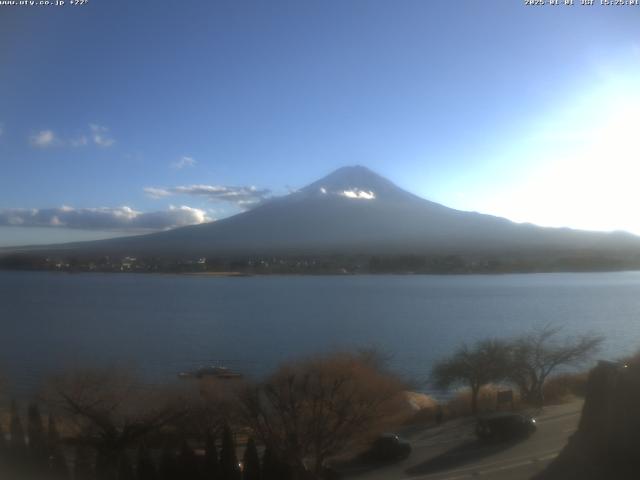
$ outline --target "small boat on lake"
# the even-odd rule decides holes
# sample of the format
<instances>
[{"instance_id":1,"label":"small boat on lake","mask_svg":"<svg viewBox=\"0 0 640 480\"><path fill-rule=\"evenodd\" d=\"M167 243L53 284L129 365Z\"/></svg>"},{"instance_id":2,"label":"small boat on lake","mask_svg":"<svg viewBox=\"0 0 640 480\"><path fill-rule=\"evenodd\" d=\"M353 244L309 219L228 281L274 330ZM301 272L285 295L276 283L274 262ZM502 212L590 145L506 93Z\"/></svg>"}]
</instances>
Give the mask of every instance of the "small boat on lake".
<instances>
[{"instance_id":1,"label":"small boat on lake","mask_svg":"<svg viewBox=\"0 0 640 480\"><path fill-rule=\"evenodd\" d=\"M222 379L226 380L243 378L243 374L230 370L229 368L220 366L206 366L192 371L182 372L178 374L178 378L191 378L202 379L207 378Z\"/></svg>"}]
</instances>

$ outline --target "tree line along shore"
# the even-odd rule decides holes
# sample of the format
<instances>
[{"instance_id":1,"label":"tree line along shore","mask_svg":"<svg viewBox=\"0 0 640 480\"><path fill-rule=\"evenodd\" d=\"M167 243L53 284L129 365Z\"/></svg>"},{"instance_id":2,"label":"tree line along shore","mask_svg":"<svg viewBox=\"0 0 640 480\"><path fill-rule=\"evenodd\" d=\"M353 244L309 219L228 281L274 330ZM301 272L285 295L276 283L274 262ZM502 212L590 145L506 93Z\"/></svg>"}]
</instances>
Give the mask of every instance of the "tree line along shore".
<instances>
[{"instance_id":1,"label":"tree line along shore","mask_svg":"<svg viewBox=\"0 0 640 480\"><path fill-rule=\"evenodd\" d=\"M346 254L298 255L291 254L271 255L188 257L168 256L133 256L56 253L44 254L36 252L23 251L10 252L0 253L0 269L7 270L124 273L193 273L227 275L308 274L312 275L333 274L488 274L512 273L620 271L640 269L640 254L619 253L615 254L595 251L518 253L497 255L483 254L414 254L380 255Z\"/></svg>"}]
</instances>

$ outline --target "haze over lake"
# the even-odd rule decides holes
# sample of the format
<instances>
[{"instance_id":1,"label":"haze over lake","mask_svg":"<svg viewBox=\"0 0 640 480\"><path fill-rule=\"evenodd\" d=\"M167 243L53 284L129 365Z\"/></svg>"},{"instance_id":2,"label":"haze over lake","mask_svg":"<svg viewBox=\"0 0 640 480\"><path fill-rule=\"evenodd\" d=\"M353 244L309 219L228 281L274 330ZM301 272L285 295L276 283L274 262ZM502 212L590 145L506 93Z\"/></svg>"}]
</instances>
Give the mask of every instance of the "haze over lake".
<instances>
[{"instance_id":1,"label":"haze over lake","mask_svg":"<svg viewBox=\"0 0 640 480\"><path fill-rule=\"evenodd\" d=\"M124 365L137 369L149 380L175 379L177 373L203 364L220 363L251 375L263 375L284 360L327 350L376 346L393 355L392 367L416 380L425 380L433 361L445 355L462 342L490 336L509 336L548 322L563 326L566 334L593 331L607 336L601 358L614 359L640 348L640 272L477 276L262 276L240 278L129 274L75 274L0 271L0 316L3 327L0 337L0 369L18 391L28 393L47 374L75 366Z\"/></svg>"}]
</instances>

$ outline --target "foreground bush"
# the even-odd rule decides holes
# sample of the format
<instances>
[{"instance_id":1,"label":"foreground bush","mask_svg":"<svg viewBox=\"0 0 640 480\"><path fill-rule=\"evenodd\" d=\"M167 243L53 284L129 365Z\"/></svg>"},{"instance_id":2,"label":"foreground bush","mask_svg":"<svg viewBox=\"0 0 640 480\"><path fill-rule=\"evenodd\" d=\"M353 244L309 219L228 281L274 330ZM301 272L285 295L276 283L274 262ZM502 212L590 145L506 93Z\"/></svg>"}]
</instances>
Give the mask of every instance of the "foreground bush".
<instances>
[{"instance_id":1,"label":"foreground bush","mask_svg":"<svg viewBox=\"0 0 640 480\"><path fill-rule=\"evenodd\" d=\"M400 381L363 356L351 354L336 354L285 365L263 383L247 390L242 400L244 415L247 423L262 442L270 447L272 455L289 463L295 479L311 476L320 477L327 459L342 452L379 427L390 403L404 388Z\"/></svg>"},{"instance_id":2,"label":"foreground bush","mask_svg":"<svg viewBox=\"0 0 640 480\"><path fill-rule=\"evenodd\" d=\"M269 480L322 478L326 460L384 428L388 420L406 416L397 414L407 402L403 384L385 369L379 357L367 352L358 354L340 353L285 364L264 382L257 384L216 380L182 382L173 386L146 386L130 372L110 369L75 371L53 379L43 395L44 415L36 404L23 411L14 403L6 420L0 423L0 478L19 480ZM2 430L8 433L6 442Z\"/></svg>"},{"instance_id":3,"label":"foreground bush","mask_svg":"<svg viewBox=\"0 0 640 480\"><path fill-rule=\"evenodd\" d=\"M584 397L586 392L586 388L588 372L582 372L578 373L569 373L556 375L548 380L544 386L544 393L545 403L550 404L562 403L575 397Z\"/></svg>"}]
</instances>

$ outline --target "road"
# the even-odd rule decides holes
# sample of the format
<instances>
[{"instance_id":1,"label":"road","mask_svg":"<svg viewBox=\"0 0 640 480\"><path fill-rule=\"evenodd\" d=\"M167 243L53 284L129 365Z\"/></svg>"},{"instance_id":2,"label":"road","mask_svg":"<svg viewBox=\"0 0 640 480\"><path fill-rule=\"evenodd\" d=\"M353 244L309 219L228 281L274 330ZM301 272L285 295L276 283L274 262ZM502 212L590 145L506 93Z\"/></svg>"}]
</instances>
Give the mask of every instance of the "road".
<instances>
[{"instance_id":1,"label":"road","mask_svg":"<svg viewBox=\"0 0 640 480\"><path fill-rule=\"evenodd\" d=\"M559 452L566 444L569 436L576 430L583 402L575 402L570 404L547 407L537 417L538 430L529 438L518 442L487 446L479 443L473 434L474 422L470 419L447 422L440 427L402 432L404 437L411 441L413 450L409 458L399 463L379 468L367 468L354 469L345 476L349 479L366 480L393 480L397 479L428 480L461 480L475 478L494 480L513 480L528 479L543 469Z\"/></svg>"}]
</instances>

